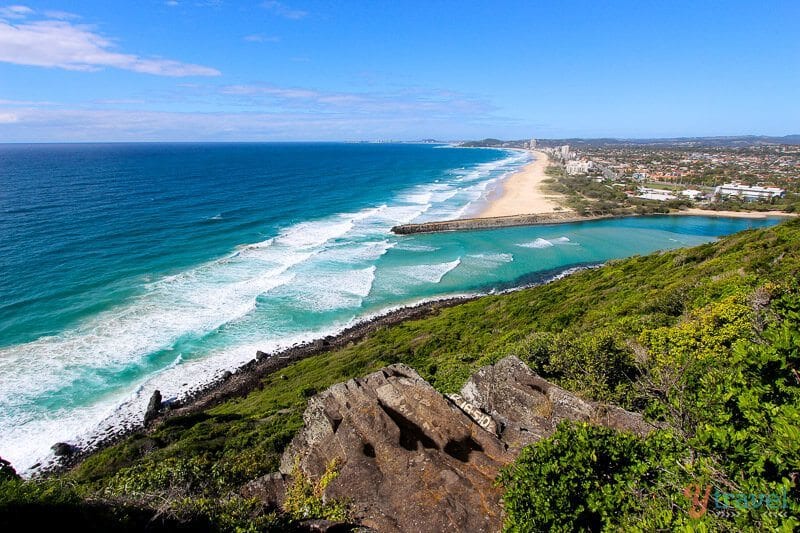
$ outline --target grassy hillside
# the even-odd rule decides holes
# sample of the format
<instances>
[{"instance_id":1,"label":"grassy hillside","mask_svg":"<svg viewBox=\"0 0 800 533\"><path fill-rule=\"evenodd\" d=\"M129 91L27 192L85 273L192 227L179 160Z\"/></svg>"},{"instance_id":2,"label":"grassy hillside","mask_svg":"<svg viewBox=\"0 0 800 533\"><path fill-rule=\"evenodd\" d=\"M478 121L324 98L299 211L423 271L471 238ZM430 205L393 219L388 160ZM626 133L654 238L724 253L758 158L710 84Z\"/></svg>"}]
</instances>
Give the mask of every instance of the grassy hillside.
<instances>
[{"instance_id":1,"label":"grassy hillside","mask_svg":"<svg viewBox=\"0 0 800 533\"><path fill-rule=\"evenodd\" d=\"M411 366L443 393L457 390L475 369L511 353L520 356L542 375L586 397L618 403L670 426L647 441L582 426L564 426L555 437L530 448L503 475L510 530L594 529L695 527L728 530L792 527L800 513L798 484L792 473L800 472L800 360L800 288L800 221L794 220L769 229L747 231L704 246L618 261L539 287L481 299L441 311L437 316L381 329L360 343L301 361L265 379L262 389L196 415L171 419L150 434L136 434L90 458L72 472L41 484L9 479L0 486L0 526L13 505L17 517L46 501L79 507L85 501L121 507L121 516L158 511L165 520L188 520L217 529L284 527L288 518L267 513L255 502L237 497L237 489L246 481L277 469L280 453L300 426L307 398L330 385L400 361ZM724 493L771 493L786 489L787 509L712 510L696 521L690 518L682 487L692 483Z\"/></svg>"}]
</instances>

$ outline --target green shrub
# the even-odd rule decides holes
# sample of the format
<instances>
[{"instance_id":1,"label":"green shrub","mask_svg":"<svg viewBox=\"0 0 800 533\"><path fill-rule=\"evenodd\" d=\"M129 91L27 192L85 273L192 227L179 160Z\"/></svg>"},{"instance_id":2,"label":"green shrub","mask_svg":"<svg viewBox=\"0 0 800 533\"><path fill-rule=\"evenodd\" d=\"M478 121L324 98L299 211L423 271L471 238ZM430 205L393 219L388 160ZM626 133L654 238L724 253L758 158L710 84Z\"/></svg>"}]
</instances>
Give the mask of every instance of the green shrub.
<instances>
[{"instance_id":1,"label":"green shrub","mask_svg":"<svg viewBox=\"0 0 800 533\"><path fill-rule=\"evenodd\" d=\"M673 485L672 475L663 468L681 459L683 453L677 439L668 432L658 432L647 439L601 427L563 422L553 436L523 450L515 463L501 472L498 480L505 488L503 499L506 516L505 530L513 532L552 531L583 531L618 530L644 516L665 485ZM662 511L670 508L668 502L657 502Z\"/></svg>"},{"instance_id":2,"label":"green shrub","mask_svg":"<svg viewBox=\"0 0 800 533\"><path fill-rule=\"evenodd\" d=\"M307 477L299 467L299 463L295 463L292 472L292 481L287 489L283 506L284 511L291 517L297 520L312 518L322 518L337 521L343 521L348 519L347 505L344 501L324 500L323 495L326 488L338 475L338 465L337 461L332 461L326 466L326 470L318 481L314 482Z\"/></svg>"}]
</instances>

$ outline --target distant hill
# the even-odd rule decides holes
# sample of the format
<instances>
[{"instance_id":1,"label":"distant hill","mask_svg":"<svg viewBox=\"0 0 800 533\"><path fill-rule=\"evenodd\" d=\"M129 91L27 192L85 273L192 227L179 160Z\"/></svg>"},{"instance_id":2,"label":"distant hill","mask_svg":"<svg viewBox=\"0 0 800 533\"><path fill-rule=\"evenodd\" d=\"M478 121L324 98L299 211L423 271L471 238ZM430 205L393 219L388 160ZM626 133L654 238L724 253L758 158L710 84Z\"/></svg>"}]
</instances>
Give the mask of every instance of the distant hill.
<instances>
[{"instance_id":1,"label":"distant hill","mask_svg":"<svg viewBox=\"0 0 800 533\"><path fill-rule=\"evenodd\" d=\"M668 147L745 147L763 145L800 145L800 133L778 137L772 136L758 136L754 135L740 136L690 137L629 139L625 138L573 138L551 139L537 139L537 145L543 147L552 147L566 144L576 146L645 146ZM529 139L519 140L503 140L491 138L481 140L467 141L460 144L465 147L524 147Z\"/></svg>"}]
</instances>

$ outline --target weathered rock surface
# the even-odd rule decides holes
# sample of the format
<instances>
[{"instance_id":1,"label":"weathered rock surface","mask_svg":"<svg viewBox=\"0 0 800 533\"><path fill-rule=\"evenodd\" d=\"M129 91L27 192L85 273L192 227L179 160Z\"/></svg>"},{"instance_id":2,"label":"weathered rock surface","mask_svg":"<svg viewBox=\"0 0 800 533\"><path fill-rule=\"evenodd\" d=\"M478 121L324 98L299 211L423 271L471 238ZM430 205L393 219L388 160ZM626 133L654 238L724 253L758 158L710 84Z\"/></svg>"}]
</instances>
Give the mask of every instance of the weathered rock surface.
<instances>
[{"instance_id":1,"label":"weathered rock surface","mask_svg":"<svg viewBox=\"0 0 800 533\"><path fill-rule=\"evenodd\" d=\"M59 442L50 447L56 457L64 457L72 455L79 450L73 445L68 443L63 442Z\"/></svg>"},{"instance_id":2,"label":"weathered rock surface","mask_svg":"<svg viewBox=\"0 0 800 533\"><path fill-rule=\"evenodd\" d=\"M162 396L159 390L155 390L152 395L149 401L144 417L144 424L146 425L157 417L160 412L162 405Z\"/></svg>"},{"instance_id":3,"label":"weathered rock surface","mask_svg":"<svg viewBox=\"0 0 800 533\"><path fill-rule=\"evenodd\" d=\"M462 388L461 397L481 411L490 415L498 426L500 439L516 454L524 446L550 436L562 420L582 421L605 426L643 436L653 430L653 426L646 422L639 414L630 412L618 407L584 400L564 389L548 382L533 371L517 357L511 356L503 359L493 365L479 369Z\"/></svg>"},{"instance_id":4,"label":"weathered rock surface","mask_svg":"<svg viewBox=\"0 0 800 533\"><path fill-rule=\"evenodd\" d=\"M638 415L616 407L588 402L542 379L517 357L508 357L475 373L457 395L442 396L409 367L396 364L365 377L338 384L311 398L304 414L304 425L283 455L279 473L258 479L243 487L243 494L279 506L289 476L298 468L310 479L318 481L332 461L337 461L339 474L326 488L323 497L349 500L355 521L381 532L496 531L501 530L501 489L493 484L499 469L512 461L523 446L551 435L559 421L568 419L605 425L643 435L653 429Z\"/></svg>"},{"instance_id":5,"label":"weathered rock surface","mask_svg":"<svg viewBox=\"0 0 800 533\"><path fill-rule=\"evenodd\" d=\"M499 440L476 424L462 411L428 384L412 369L404 365L393 365L368 376L335 385L311 399L304 415L305 427L295 438L283 456L281 473L290 474L296 462L304 473L312 479L318 479L332 460L340 461L339 474L326 488L324 498L349 498L356 520L381 532L400 531L499 531L501 524L500 489L492 484L500 467L513 460Z\"/></svg>"},{"instance_id":6,"label":"weathered rock surface","mask_svg":"<svg viewBox=\"0 0 800 533\"><path fill-rule=\"evenodd\" d=\"M278 471L258 478L244 485L240 492L243 497L248 498L256 498L273 508L278 508L282 506L288 484L286 477Z\"/></svg>"}]
</instances>

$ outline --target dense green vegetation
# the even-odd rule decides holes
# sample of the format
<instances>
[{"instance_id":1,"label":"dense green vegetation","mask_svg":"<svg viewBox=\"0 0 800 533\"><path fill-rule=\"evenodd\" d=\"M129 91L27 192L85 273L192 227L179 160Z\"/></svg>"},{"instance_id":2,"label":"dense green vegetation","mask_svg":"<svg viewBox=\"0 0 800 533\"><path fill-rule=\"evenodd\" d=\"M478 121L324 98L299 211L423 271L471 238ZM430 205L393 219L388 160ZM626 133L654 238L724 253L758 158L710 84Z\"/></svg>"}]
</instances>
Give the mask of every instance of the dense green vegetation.
<instances>
[{"instance_id":1,"label":"dense green vegetation","mask_svg":"<svg viewBox=\"0 0 800 533\"><path fill-rule=\"evenodd\" d=\"M263 388L199 414L171 419L150 433L137 433L89 458L73 471L47 481L25 482L0 472L0 526L8 516L45 504L76 506L82 501L111 508L133 525L139 512L219 530L285 528L292 517L269 512L257 502L237 495L242 483L276 469L281 452L301 424L307 398L333 384L399 361L414 367L441 392L457 391L473 371L508 354L518 355L542 375L586 397L613 402L641 412L666 427L647 439L584 426L562 426L555 436L525 450L517 462L502 474L510 530L635 529L755 530L782 527L789 530L800 520L800 493L795 473L800 472L800 287L800 221L795 220L767 229L744 232L712 244L612 262L602 268L584 271L548 285L480 299L441 311L437 316L380 329L361 342L295 363L263 380ZM693 483L725 493L766 494L786 489L787 509L711 509L700 519L690 519L683 487ZM315 509L315 479L294 488L303 503L294 510L294 517L306 516L301 509Z\"/></svg>"},{"instance_id":2,"label":"dense green vegetation","mask_svg":"<svg viewBox=\"0 0 800 533\"><path fill-rule=\"evenodd\" d=\"M605 215L618 215L668 213L672 209L678 209L690 206L692 202L686 199L676 199L665 202L654 200L648 200L627 196L623 189L602 181L598 182L591 176L569 176L563 167L556 165L552 165L547 168L546 173L549 177L546 181L548 190L554 193L564 195L564 205L582 216Z\"/></svg>"},{"instance_id":3,"label":"dense green vegetation","mask_svg":"<svg viewBox=\"0 0 800 533\"><path fill-rule=\"evenodd\" d=\"M800 290L795 279L784 285L765 284L753 291L744 289L692 311L676 324L643 330L638 337L646 352L632 387L652 419L670 424L644 440L603 428L563 425L555 436L527 449L500 478L507 488L505 499L510 531L599 529L648 531L694 527L699 530L743 531L792 530L800 525L800 506L796 476L800 463L800 379L796 373L800 362ZM695 485L714 493L746 494L750 502L747 508L725 508L712 497L706 515L695 521L687 514L683 488ZM782 501L770 509L760 495L772 495Z\"/></svg>"}]
</instances>

